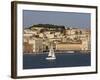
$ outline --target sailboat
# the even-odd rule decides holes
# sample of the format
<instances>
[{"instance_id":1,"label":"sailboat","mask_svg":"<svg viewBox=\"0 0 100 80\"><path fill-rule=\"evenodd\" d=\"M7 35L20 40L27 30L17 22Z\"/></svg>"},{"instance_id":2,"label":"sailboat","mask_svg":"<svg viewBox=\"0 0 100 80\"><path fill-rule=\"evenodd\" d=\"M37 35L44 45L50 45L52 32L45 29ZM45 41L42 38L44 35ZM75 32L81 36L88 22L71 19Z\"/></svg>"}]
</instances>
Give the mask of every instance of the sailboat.
<instances>
[{"instance_id":1,"label":"sailboat","mask_svg":"<svg viewBox=\"0 0 100 80\"><path fill-rule=\"evenodd\" d=\"M48 56L46 59L47 60L55 60L56 58L53 47L52 45L49 51Z\"/></svg>"}]
</instances>

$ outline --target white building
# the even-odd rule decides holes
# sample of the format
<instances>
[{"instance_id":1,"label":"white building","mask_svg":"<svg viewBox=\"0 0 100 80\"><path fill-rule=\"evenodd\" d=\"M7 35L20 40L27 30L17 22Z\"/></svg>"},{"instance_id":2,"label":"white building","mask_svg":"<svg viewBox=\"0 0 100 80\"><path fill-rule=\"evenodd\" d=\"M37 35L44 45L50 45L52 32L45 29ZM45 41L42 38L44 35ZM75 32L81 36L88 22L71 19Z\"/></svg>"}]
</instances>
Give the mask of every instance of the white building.
<instances>
[{"instance_id":1,"label":"white building","mask_svg":"<svg viewBox=\"0 0 100 80\"><path fill-rule=\"evenodd\" d=\"M37 30L35 30L25 29L24 32L26 34L37 34Z\"/></svg>"},{"instance_id":2,"label":"white building","mask_svg":"<svg viewBox=\"0 0 100 80\"><path fill-rule=\"evenodd\" d=\"M41 33L40 32L39 37L43 38L45 36L43 35L45 34Z\"/></svg>"}]
</instances>

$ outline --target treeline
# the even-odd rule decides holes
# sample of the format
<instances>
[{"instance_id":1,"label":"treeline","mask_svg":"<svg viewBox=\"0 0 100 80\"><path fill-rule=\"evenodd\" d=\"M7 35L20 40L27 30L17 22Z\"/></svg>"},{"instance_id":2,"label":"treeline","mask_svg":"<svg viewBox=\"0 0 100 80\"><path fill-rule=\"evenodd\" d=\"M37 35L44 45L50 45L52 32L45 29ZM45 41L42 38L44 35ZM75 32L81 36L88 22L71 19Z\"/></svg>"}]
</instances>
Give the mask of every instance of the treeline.
<instances>
[{"instance_id":1,"label":"treeline","mask_svg":"<svg viewBox=\"0 0 100 80\"><path fill-rule=\"evenodd\" d=\"M51 28L61 28L65 29L65 26L61 25L48 24L34 24L36 25L32 25L30 28L36 27L40 27Z\"/></svg>"}]
</instances>

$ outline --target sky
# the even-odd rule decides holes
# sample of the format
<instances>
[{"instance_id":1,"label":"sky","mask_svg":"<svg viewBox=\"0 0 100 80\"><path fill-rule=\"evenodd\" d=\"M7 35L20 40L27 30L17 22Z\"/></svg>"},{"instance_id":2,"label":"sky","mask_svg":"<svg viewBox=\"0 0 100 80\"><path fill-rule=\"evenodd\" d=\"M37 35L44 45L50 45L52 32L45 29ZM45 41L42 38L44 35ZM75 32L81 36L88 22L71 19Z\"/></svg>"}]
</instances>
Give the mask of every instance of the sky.
<instances>
[{"instance_id":1,"label":"sky","mask_svg":"<svg viewBox=\"0 0 100 80\"><path fill-rule=\"evenodd\" d=\"M91 19L91 14L89 13L82 13L68 12L64 12L50 11L42 11L28 10L23 10L23 24L24 28L27 28L33 25L34 24L50 24L59 25L63 25L68 27L77 28L88 28L88 30L91 26L91 21L90 23Z\"/></svg>"}]
</instances>

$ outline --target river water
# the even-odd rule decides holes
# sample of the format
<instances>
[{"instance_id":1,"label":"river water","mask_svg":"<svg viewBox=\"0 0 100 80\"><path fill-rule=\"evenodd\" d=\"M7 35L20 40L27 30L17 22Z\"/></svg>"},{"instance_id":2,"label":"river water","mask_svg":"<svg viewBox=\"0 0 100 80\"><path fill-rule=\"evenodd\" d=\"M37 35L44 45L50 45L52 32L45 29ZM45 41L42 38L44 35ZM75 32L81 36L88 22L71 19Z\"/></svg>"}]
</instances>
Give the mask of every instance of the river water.
<instances>
[{"instance_id":1,"label":"river water","mask_svg":"<svg viewBox=\"0 0 100 80\"><path fill-rule=\"evenodd\" d=\"M36 69L41 68L48 68L63 67L73 67L86 66L90 66L91 64L91 55L89 52L88 54L82 53L61 53L63 54L59 53L56 53L56 59L54 60L46 60L46 56L47 58L48 54L36 54L38 55L30 54L24 54L23 57L23 69L35 69L38 68Z\"/></svg>"}]
</instances>

